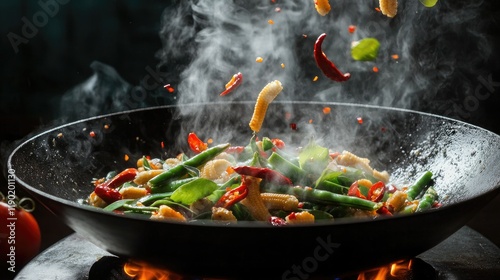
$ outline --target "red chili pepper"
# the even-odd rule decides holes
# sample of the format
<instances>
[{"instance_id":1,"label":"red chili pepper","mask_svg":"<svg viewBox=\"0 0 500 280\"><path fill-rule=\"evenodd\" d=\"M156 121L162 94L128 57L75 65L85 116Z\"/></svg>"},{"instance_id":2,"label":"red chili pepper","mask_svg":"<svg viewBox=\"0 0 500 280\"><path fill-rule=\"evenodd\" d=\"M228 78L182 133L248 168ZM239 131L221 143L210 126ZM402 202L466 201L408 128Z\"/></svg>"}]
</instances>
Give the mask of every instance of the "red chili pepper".
<instances>
[{"instance_id":1,"label":"red chili pepper","mask_svg":"<svg viewBox=\"0 0 500 280\"><path fill-rule=\"evenodd\" d=\"M384 183L381 181L374 183L370 188L368 194L368 199L374 202L378 202L381 201L384 196L386 188Z\"/></svg>"},{"instance_id":2,"label":"red chili pepper","mask_svg":"<svg viewBox=\"0 0 500 280\"><path fill-rule=\"evenodd\" d=\"M207 149L208 148L208 144L204 142L200 139L198 137L195 133L191 132L188 136L188 142L190 149L196 153L199 153Z\"/></svg>"},{"instance_id":3,"label":"red chili pepper","mask_svg":"<svg viewBox=\"0 0 500 280\"><path fill-rule=\"evenodd\" d=\"M109 204L118 200L122 199L121 194L115 189L125 183L133 180L136 176L138 172L136 168L129 168L124 170L120 173L116 175L111 179L95 186L94 192L102 199Z\"/></svg>"},{"instance_id":4,"label":"red chili pepper","mask_svg":"<svg viewBox=\"0 0 500 280\"><path fill-rule=\"evenodd\" d=\"M329 155L331 159L335 159L336 157L340 155L340 152L333 152L329 154Z\"/></svg>"},{"instance_id":5,"label":"red chili pepper","mask_svg":"<svg viewBox=\"0 0 500 280\"><path fill-rule=\"evenodd\" d=\"M314 46L314 55L316 62L318 66L325 76L335 81L341 82L346 81L350 78L350 73L346 73L344 74L337 68L333 62L329 60L327 56L322 52L322 44L327 34L323 33L318 38Z\"/></svg>"},{"instance_id":6,"label":"red chili pepper","mask_svg":"<svg viewBox=\"0 0 500 280\"><path fill-rule=\"evenodd\" d=\"M378 214L392 216L392 214L388 209L386 206L383 206L381 207L376 211Z\"/></svg>"},{"instance_id":7,"label":"red chili pepper","mask_svg":"<svg viewBox=\"0 0 500 280\"><path fill-rule=\"evenodd\" d=\"M366 199L366 197L362 194L361 193L359 189L359 186L357 181L353 182L355 183L352 183L348 191L348 195L351 196L360 197L358 198Z\"/></svg>"},{"instance_id":8,"label":"red chili pepper","mask_svg":"<svg viewBox=\"0 0 500 280\"><path fill-rule=\"evenodd\" d=\"M386 191L390 193L393 193L398 190L398 188L392 184L390 184L386 186Z\"/></svg>"},{"instance_id":9,"label":"red chili pepper","mask_svg":"<svg viewBox=\"0 0 500 280\"><path fill-rule=\"evenodd\" d=\"M225 151L226 153L233 154L238 154L242 153L245 149L245 147L243 146L232 146L228 147Z\"/></svg>"},{"instance_id":10,"label":"red chili pepper","mask_svg":"<svg viewBox=\"0 0 500 280\"><path fill-rule=\"evenodd\" d=\"M228 209L233 205L238 202L242 200L246 197L248 193L248 189L246 185L242 182L243 183L239 186L226 192L217 202L214 206L217 207L222 207Z\"/></svg>"},{"instance_id":11,"label":"red chili pepper","mask_svg":"<svg viewBox=\"0 0 500 280\"><path fill-rule=\"evenodd\" d=\"M282 226L286 225L286 221L282 218L275 216L271 216L269 219L269 223L274 226Z\"/></svg>"},{"instance_id":12,"label":"red chili pepper","mask_svg":"<svg viewBox=\"0 0 500 280\"><path fill-rule=\"evenodd\" d=\"M273 146L277 146L275 147L279 149L284 149L285 147L285 142L282 140L277 138L273 138L272 140L271 138L271 142L275 145Z\"/></svg>"},{"instance_id":13,"label":"red chili pepper","mask_svg":"<svg viewBox=\"0 0 500 280\"><path fill-rule=\"evenodd\" d=\"M100 185L96 187L95 187L94 191L96 195L109 204L122 199L122 195L115 189L106 186L102 186Z\"/></svg>"},{"instance_id":14,"label":"red chili pepper","mask_svg":"<svg viewBox=\"0 0 500 280\"><path fill-rule=\"evenodd\" d=\"M263 180L281 185L292 185L292 181L290 179L279 172L268 168L255 167L251 166L238 166L233 168L238 174L242 175L246 175L263 179Z\"/></svg>"},{"instance_id":15,"label":"red chili pepper","mask_svg":"<svg viewBox=\"0 0 500 280\"><path fill-rule=\"evenodd\" d=\"M222 96L227 95L227 94L235 89L242 83L243 79L242 73L240 72L236 73L238 74L234 74L230 81L225 85L225 90L219 95Z\"/></svg>"}]
</instances>

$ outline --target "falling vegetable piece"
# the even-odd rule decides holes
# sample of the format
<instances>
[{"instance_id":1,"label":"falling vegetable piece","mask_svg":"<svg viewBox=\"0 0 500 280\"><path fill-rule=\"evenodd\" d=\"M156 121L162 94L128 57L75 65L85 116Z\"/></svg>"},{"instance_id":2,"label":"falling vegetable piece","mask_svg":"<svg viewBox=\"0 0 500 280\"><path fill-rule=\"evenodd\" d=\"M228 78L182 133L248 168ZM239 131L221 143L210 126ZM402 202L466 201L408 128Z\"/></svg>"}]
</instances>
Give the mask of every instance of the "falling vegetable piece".
<instances>
[{"instance_id":1,"label":"falling vegetable piece","mask_svg":"<svg viewBox=\"0 0 500 280\"><path fill-rule=\"evenodd\" d=\"M164 87L168 92L172 93L176 90L169 84L165 84L167 85L164 85Z\"/></svg>"},{"instance_id":2,"label":"falling vegetable piece","mask_svg":"<svg viewBox=\"0 0 500 280\"><path fill-rule=\"evenodd\" d=\"M355 43L354 43L351 49L351 55L354 60L359 61L372 61L376 59L377 58L380 47L380 43L377 39L373 38L365 38Z\"/></svg>"},{"instance_id":3,"label":"falling vegetable piece","mask_svg":"<svg viewBox=\"0 0 500 280\"><path fill-rule=\"evenodd\" d=\"M258 96L254 110L253 115L249 124L250 128L256 133L260 131L267 109L269 105L277 96L281 92L283 88L281 82L276 80L267 84L261 91Z\"/></svg>"},{"instance_id":4,"label":"falling vegetable piece","mask_svg":"<svg viewBox=\"0 0 500 280\"><path fill-rule=\"evenodd\" d=\"M343 74L340 70L339 71L332 61L330 61L327 57L322 51L322 44L327 34L323 33L318 38L314 46L314 55L316 62L318 66L325 76L335 81L341 82L346 81L350 78L350 73Z\"/></svg>"},{"instance_id":5,"label":"falling vegetable piece","mask_svg":"<svg viewBox=\"0 0 500 280\"><path fill-rule=\"evenodd\" d=\"M429 8L435 6L437 4L438 0L419 0L424 6Z\"/></svg>"},{"instance_id":6,"label":"falling vegetable piece","mask_svg":"<svg viewBox=\"0 0 500 280\"><path fill-rule=\"evenodd\" d=\"M379 3L380 9L383 15L387 15L386 16L391 18L395 17L397 13L398 1L396 0L379 0Z\"/></svg>"},{"instance_id":7,"label":"falling vegetable piece","mask_svg":"<svg viewBox=\"0 0 500 280\"><path fill-rule=\"evenodd\" d=\"M314 4L315 8L320 15L323 16L327 15L330 12L331 8L331 7L328 0L314 0Z\"/></svg>"},{"instance_id":8,"label":"falling vegetable piece","mask_svg":"<svg viewBox=\"0 0 500 280\"><path fill-rule=\"evenodd\" d=\"M199 153L207 149L208 148L208 144L202 141L195 133L192 132L188 134L188 142L190 149L196 153Z\"/></svg>"},{"instance_id":9,"label":"falling vegetable piece","mask_svg":"<svg viewBox=\"0 0 500 280\"><path fill-rule=\"evenodd\" d=\"M226 95L235 89L241 84L243 80L243 76L241 72L236 73L238 74L234 74L230 81L225 85L225 89L220 95L220 96L224 96Z\"/></svg>"}]
</instances>

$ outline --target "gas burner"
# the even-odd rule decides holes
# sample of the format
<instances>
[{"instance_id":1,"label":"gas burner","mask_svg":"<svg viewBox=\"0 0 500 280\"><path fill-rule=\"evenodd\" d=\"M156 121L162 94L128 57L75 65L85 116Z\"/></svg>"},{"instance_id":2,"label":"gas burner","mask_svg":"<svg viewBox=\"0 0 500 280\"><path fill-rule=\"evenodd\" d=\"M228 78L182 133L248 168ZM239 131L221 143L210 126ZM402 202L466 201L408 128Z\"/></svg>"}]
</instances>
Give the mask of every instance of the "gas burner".
<instances>
[{"instance_id":1,"label":"gas burner","mask_svg":"<svg viewBox=\"0 0 500 280\"><path fill-rule=\"evenodd\" d=\"M342 275L332 275L326 279L351 280L375 280L383 279L387 280L424 279L498 279L500 252L499 248L481 235L468 227L464 227L448 238L430 250L410 260L406 260L364 271ZM82 279L117 280L148 280L152 279L213 280L222 278L209 278L201 276L183 275L141 262L117 257L108 253L76 234L72 234L55 244L31 261L17 276L14 280L29 279L59 279L78 280Z\"/></svg>"}]
</instances>

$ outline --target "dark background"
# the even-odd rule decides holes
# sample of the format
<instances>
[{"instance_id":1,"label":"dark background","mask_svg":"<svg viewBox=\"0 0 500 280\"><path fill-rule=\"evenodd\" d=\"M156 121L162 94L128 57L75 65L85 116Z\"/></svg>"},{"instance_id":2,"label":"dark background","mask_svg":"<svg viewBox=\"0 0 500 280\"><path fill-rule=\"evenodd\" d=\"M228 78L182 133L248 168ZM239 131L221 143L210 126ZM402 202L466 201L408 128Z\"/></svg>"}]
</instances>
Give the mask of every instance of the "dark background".
<instances>
[{"instance_id":1,"label":"dark background","mask_svg":"<svg viewBox=\"0 0 500 280\"><path fill-rule=\"evenodd\" d=\"M2 42L0 48L0 141L2 175L6 174L5 161L12 148L23 139L44 129L72 120L61 116L60 102L64 93L86 80L94 73L90 66L95 60L114 67L124 80L133 85L139 84L159 62L155 54L163 47L159 36L162 13L167 6L175 5L175 1L150 0L146 2L138 0L106 1L91 0L85 1L47 1L56 4L58 9L43 26L39 27L26 42L14 47L8 34L13 33L21 36L25 23L24 18L32 22L34 16L41 8L37 1L0 1L0 34ZM493 1L487 1L481 16L493 18L487 30L493 48L493 52L484 69L493 82L489 98L479 103L477 108L467 117L466 121L500 134L500 129L498 113L500 85L500 60L497 51L500 46L498 38L500 31L500 15ZM491 202L468 224L500 246L500 224L497 217L500 212L500 197ZM45 209L39 207L33 213L37 219L42 231L42 249L46 248L72 231L52 217ZM423 108L420 110L446 115L449 110L438 112L435 107ZM451 96L455 96L456 88L450 85L448 89ZM2 176L1 189L5 193L6 179ZM20 197L28 195L18 188L17 192ZM456 42L457 48L461 48L463 42ZM448 116L456 118L461 116L456 113ZM164 99L163 104L168 103L172 100Z\"/></svg>"}]
</instances>

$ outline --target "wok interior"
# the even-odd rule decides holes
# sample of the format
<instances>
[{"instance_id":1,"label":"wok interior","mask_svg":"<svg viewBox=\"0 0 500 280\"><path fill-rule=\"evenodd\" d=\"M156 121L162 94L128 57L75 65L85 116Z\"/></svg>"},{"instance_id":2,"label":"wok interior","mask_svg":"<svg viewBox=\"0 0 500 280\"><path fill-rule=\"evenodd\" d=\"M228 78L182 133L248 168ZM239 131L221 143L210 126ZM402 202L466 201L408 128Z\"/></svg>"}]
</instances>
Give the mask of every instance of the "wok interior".
<instances>
[{"instance_id":1,"label":"wok interior","mask_svg":"<svg viewBox=\"0 0 500 280\"><path fill-rule=\"evenodd\" d=\"M444 205L462 201L493 189L499 185L500 171L496 166L500 159L500 137L485 130L463 123L435 116L406 111L347 104L303 103L274 102L269 108L262 129L258 135L281 138L290 146L304 146L313 136L320 144L338 151L348 150L360 156L369 158L374 169L390 171L393 182L400 185L410 183L426 170L431 170L435 176L435 186ZM212 138L215 143L229 142L235 145L246 145L252 135L248 125L253 112L253 103L242 103L229 104L195 104L178 107L172 106L133 111L85 120L54 129L38 136L22 145L11 158L12 167L16 169L16 176L36 190L73 203L87 196L92 190L91 179L104 176L110 170L118 171L126 167L134 166L136 161L144 155L163 158L174 156L181 152L189 152L186 141L187 134L193 131L205 139ZM329 114L322 113L325 106L332 108ZM95 133L95 137L90 137L91 130ZM124 160L125 155L129 157L129 161ZM295 124L296 130L290 125Z\"/></svg>"}]
</instances>

